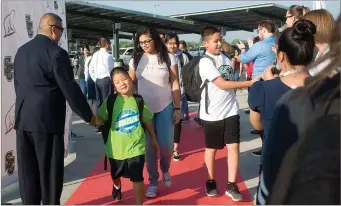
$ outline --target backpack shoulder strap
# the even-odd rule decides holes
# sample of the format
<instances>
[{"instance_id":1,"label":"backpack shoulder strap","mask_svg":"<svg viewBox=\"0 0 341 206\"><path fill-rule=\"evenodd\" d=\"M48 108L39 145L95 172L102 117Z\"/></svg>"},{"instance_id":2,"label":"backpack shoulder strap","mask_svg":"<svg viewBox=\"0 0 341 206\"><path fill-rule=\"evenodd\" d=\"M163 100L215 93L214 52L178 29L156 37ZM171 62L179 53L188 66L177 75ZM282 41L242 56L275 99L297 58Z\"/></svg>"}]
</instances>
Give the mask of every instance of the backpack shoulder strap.
<instances>
[{"instance_id":1,"label":"backpack shoulder strap","mask_svg":"<svg viewBox=\"0 0 341 206\"><path fill-rule=\"evenodd\" d=\"M114 104L117 97L117 93L115 94L111 93L108 97L107 100L107 104L108 118L108 122L112 123L110 122L112 122L112 117Z\"/></svg>"},{"instance_id":2,"label":"backpack shoulder strap","mask_svg":"<svg viewBox=\"0 0 341 206\"><path fill-rule=\"evenodd\" d=\"M169 56L169 53L167 53L167 57L165 61L166 61L166 65L167 65L169 71L171 68L171 60Z\"/></svg>"},{"instance_id":3,"label":"backpack shoulder strap","mask_svg":"<svg viewBox=\"0 0 341 206\"><path fill-rule=\"evenodd\" d=\"M136 59L134 61L134 68L136 72L139 63L143 55L144 54L138 54Z\"/></svg>"},{"instance_id":4,"label":"backpack shoulder strap","mask_svg":"<svg viewBox=\"0 0 341 206\"><path fill-rule=\"evenodd\" d=\"M143 123L143 113L144 105L144 101L141 95L135 94L133 94L134 97L137 103L139 111L139 118L142 128L145 129L145 127Z\"/></svg>"},{"instance_id":5,"label":"backpack shoulder strap","mask_svg":"<svg viewBox=\"0 0 341 206\"><path fill-rule=\"evenodd\" d=\"M181 68L183 68L184 64L184 59L183 55L184 55L186 54L182 53L179 55L179 59Z\"/></svg>"},{"instance_id":6,"label":"backpack shoulder strap","mask_svg":"<svg viewBox=\"0 0 341 206\"><path fill-rule=\"evenodd\" d=\"M209 105L208 98L209 98L208 95L208 85L209 81L207 78L204 82L204 83L200 89L203 90L201 89L205 89L205 111L208 115L209 114L208 111L208 103ZM214 59L208 55L206 54L205 53L202 57L202 58L206 58L210 59L213 63L216 68L216 63Z\"/></svg>"},{"instance_id":7,"label":"backpack shoulder strap","mask_svg":"<svg viewBox=\"0 0 341 206\"><path fill-rule=\"evenodd\" d=\"M105 146L106 144L109 136L110 130L110 129L112 122L112 117L114 104L116 100L117 96L117 94L114 94L112 93L108 96L107 101L107 105L108 119L102 129L102 134L104 142ZM107 168L107 157L105 154L104 161L104 169L106 172Z\"/></svg>"},{"instance_id":8,"label":"backpack shoulder strap","mask_svg":"<svg viewBox=\"0 0 341 206\"><path fill-rule=\"evenodd\" d=\"M214 59L210 56L206 54L205 53L202 57L202 58L206 58L210 59L213 63L216 68L216 63Z\"/></svg>"}]
</instances>

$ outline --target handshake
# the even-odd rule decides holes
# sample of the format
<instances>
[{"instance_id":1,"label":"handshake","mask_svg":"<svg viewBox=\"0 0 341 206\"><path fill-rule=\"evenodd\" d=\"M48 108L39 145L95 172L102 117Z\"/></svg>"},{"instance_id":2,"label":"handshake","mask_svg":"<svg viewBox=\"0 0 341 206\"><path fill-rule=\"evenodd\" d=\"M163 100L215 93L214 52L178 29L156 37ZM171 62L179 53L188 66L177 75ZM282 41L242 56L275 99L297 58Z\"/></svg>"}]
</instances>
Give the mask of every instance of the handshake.
<instances>
[{"instance_id":1,"label":"handshake","mask_svg":"<svg viewBox=\"0 0 341 206\"><path fill-rule=\"evenodd\" d=\"M106 121L104 120L102 120L104 119L98 116L94 115L93 114L91 121L90 120L89 125L95 126L99 126L104 125Z\"/></svg>"}]
</instances>

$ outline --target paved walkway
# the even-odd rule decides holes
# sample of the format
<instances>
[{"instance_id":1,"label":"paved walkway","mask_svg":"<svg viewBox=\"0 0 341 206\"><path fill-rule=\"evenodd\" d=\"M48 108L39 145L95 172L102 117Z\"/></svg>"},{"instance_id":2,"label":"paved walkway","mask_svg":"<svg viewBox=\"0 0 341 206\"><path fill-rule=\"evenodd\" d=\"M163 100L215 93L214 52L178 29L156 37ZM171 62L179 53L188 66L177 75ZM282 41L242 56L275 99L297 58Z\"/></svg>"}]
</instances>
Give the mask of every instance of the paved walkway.
<instances>
[{"instance_id":1,"label":"paved walkway","mask_svg":"<svg viewBox=\"0 0 341 206\"><path fill-rule=\"evenodd\" d=\"M78 137L72 137L72 148L74 152L70 154L65 160L65 168L64 187L61 200L62 204L116 204L110 199L111 183L109 173L103 170L103 152L104 148L101 135L96 133L94 129L83 122L78 116L73 115L73 131ZM229 198L223 195L225 187L226 177L226 158L223 158L227 150L221 150L217 156L217 170L216 168L218 188L222 197L216 198L207 198L204 194L204 183L207 176L205 167L203 164L203 155L204 147L202 130L192 120L184 124L184 134L181 141L184 143L180 145L180 151L184 156L184 160L179 162L172 162L171 168L171 172L173 176L173 188L167 189L160 185L160 198L148 200L146 204L234 204ZM258 168L259 158L252 156L251 152L257 150L261 144L260 140L257 136L249 134L252 129L247 116L244 112L247 107L247 93L238 91L237 95L240 109L241 123L241 150L238 183L246 201L241 204L252 204L253 199L258 182ZM2 189L2 203L8 202L15 204L21 204L18 189L18 182ZM127 181L124 181L124 200L118 204L135 204L134 202L131 184ZM194 112L197 108L197 104L190 104L190 110ZM145 173L145 180L149 176Z\"/></svg>"}]
</instances>

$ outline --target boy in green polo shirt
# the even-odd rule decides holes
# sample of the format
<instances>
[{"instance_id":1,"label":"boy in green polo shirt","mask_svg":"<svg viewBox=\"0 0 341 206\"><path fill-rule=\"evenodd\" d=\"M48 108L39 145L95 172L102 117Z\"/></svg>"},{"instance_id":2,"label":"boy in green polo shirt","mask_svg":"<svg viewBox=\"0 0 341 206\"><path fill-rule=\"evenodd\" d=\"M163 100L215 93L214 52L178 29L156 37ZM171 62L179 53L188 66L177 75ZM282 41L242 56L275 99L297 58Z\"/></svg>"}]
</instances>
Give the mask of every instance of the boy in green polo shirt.
<instances>
[{"instance_id":1,"label":"boy in green polo shirt","mask_svg":"<svg viewBox=\"0 0 341 206\"><path fill-rule=\"evenodd\" d=\"M132 82L127 71L121 67L115 67L111 73L111 78L118 94L113 104L112 117L112 121L111 126L106 144L106 155L109 159L111 167L111 174L113 181L113 188L112 195L115 200L121 200L122 196L121 191L121 184L120 177L130 178L133 183L137 205L143 204L144 194L143 171L145 160L145 153L146 137L143 125L151 136L154 149L157 149L158 146L152 124L153 114L144 103L143 110L142 122L140 122L138 105L133 95L133 89ZM108 119L107 100L106 98L99 109L98 116L98 122L103 122Z\"/></svg>"}]
</instances>

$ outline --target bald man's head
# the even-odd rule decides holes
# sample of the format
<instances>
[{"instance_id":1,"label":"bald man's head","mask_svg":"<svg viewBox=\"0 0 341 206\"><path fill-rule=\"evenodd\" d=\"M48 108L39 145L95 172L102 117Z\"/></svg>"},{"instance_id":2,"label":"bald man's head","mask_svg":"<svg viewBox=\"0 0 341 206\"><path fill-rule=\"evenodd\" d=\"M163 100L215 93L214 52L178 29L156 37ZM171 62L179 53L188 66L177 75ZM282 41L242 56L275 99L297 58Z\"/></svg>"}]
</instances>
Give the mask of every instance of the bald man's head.
<instances>
[{"instance_id":1,"label":"bald man's head","mask_svg":"<svg viewBox=\"0 0 341 206\"><path fill-rule=\"evenodd\" d=\"M44 34L48 36L54 40L59 41L64 29L62 23L62 19L57 15L53 13L46 13L41 17L39 25L39 29L40 33Z\"/></svg>"}]
</instances>

